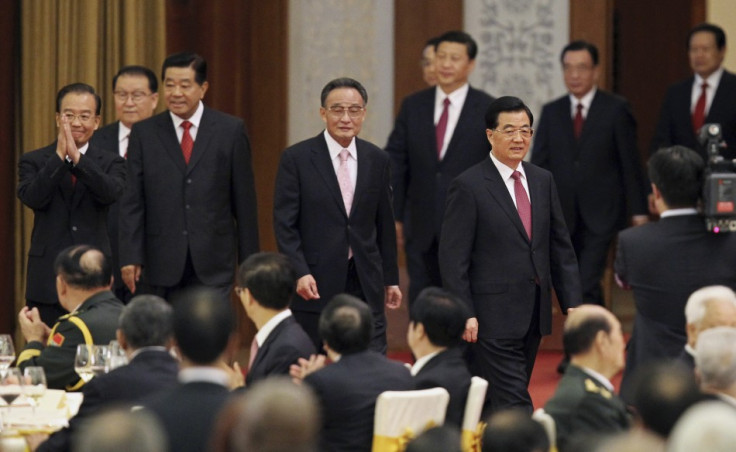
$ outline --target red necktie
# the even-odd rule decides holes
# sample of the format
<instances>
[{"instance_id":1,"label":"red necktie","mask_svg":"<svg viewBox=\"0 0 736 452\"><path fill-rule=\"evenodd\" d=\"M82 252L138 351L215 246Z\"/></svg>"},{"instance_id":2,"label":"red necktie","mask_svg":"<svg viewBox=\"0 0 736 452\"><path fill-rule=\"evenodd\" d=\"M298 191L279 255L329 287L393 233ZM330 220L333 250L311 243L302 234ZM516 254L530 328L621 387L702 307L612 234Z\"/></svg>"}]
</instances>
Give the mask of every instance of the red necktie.
<instances>
[{"instance_id":1,"label":"red necktie","mask_svg":"<svg viewBox=\"0 0 736 452\"><path fill-rule=\"evenodd\" d=\"M248 368L248 372L250 372L252 366L256 358L259 347L256 338L254 337L251 344L249 361Z\"/></svg>"},{"instance_id":2,"label":"red necktie","mask_svg":"<svg viewBox=\"0 0 736 452\"><path fill-rule=\"evenodd\" d=\"M514 188L517 210L525 229L529 239L531 240L532 236L532 229L531 206L527 193L521 181L521 173L518 171L514 171L511 176L514 180Z\"/></svg>"},{"instance_id":3,"label":"red necktie","mask_svg":"<svg viewBox=\"0 0 736 452\"><path fill-rule=\"evenodd\" d=\"M435 129L436 135L437 151L438 161L441 157L441 154L444 143L444 139L447 126L448 118L448 108L450 104L449 98L445 98L443 102L444 107L438 122Z\"/></svg>"},{"instance_id":4,"label":"red necktie","mask_svg":"<svg viewBox=\"0 0 736 452\"><path fill-rule=\"evenodd\" d=\"M692 116L692 123L694 132L697 134L700 129L705 121L706 94L706 90L708 86L707 82L703 82L701 86L701 93L698 99L694 110Z\"/></svg>"},{"instance_id":5,"label":"red necktie","mask_svg":"<svg viewBox=\"0 0 736 452\"><path fill-rule=\"evenodd\" d=\"M184 129L181 142L181 146L184 158L186 164L188 164L190 160L194 143L190 134L189 130L192 125L192 123L188 121L183 121L181 125Z\"/></svg>"},{"instance_id":6,"label":"red necktie","mask_svg":"<svg viewBox=\"0 0 736 452\"><path fill-rule=\"evenodd\" d=\"M584 120L582 113L583 109L583 105L581 103L577 103L576 112L574 119L574 132L576 139L580 138L582 131Z\"/></svg>"}]
</instances>

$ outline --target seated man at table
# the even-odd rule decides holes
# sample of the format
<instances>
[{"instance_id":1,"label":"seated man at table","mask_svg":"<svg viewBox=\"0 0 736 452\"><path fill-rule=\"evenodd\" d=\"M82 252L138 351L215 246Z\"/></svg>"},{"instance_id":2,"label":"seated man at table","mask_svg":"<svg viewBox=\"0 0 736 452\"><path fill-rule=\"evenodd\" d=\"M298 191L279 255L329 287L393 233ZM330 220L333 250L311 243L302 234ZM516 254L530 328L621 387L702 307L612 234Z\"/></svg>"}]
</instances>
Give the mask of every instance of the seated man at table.
<instances>
[{"instance_id":1,"label":"seated man at table","mask_svg":"<svg viewBox=\"0 0 736 452\"><path fill-rule=\"evenodd\" d=\"M62 451L69 450L71 437L79 427L81 422L112 404L135 405L141 398L175 385L177 381L178 363L169 353L168 349L172 342L172 308L166 301L159 297L151 295L141 295L133 298L120 315L117 333L117 340L124 349L129 360L129 364L113 370L109 373L94 378L83 387L83 402L76 416L69 421L69 427L55 433L39 446L38 451Z\"/></svg>"},{"instance_id":2,"label":"seated man at table","mask_svg":"<svg viewBox=\"0 0 736 452\"><path fill-rule=\"evenodd\" d=\"M60 317L52 329L43 323L37 309L24 307L18 315L18 322L27 344L18 356L17 365L22 369L31 366L40 366L44 368L49 389L80 390L85 382L73 371L77 344L107 344L115 338L118 320L124 305L111 293L112 273L110 262L101 251L88 245L76 245L63 250L57 257L54 264L57 292L60 304L70 313Z\"/></svg>"}]
</instances>

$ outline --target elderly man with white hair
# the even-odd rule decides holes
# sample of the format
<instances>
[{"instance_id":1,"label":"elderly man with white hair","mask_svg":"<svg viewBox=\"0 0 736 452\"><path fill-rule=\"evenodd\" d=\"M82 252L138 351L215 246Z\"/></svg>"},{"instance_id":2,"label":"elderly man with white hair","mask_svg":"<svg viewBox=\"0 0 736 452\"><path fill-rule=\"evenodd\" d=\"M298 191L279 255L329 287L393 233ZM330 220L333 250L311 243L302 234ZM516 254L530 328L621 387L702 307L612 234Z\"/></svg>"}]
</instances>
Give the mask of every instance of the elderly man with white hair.
<instances>
[{"instance_id":1,"label":"elderly man with white hair","mask_svg":"<svg viewBox=\"0 0 736 452\"><path fill-rule=\"evenodd\" d=\"M688 340L678 360L693 370L695 366L695 347L699 336L702 332L715 327L721 326L736 327L736 293L728 287L720 285L713 285L704 287L692 293L688 299L685 309L686 325L686 331Z\"/></svg>"},{"instance_id":2,"label":"elderly man with white hair","mask_svg":"<svg viewBox=\"0 0 736 452\"><path fill-rule=\"evenodd\" d=\"M700 380L701 390L707 393L714 394L720 399L736 407L736 328L728 327L714 327L700 334L696 347L696 373Z\"/></svg>"}]
</instances>

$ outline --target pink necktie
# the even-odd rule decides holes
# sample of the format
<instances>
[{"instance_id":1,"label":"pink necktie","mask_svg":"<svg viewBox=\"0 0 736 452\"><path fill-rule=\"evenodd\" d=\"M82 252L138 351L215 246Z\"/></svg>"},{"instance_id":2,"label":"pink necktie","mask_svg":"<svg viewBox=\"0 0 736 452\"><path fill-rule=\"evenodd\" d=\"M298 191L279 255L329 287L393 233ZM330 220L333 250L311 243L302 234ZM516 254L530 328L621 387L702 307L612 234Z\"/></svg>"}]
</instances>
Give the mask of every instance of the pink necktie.
<instances>
[{"instance_id":1,"label":"pink necktie","mask_svg":"<svg viewBox=\"0 0 736 452\"><path fill-rule=\"evenodd\" d=\"M349 150L344 149L339 153L340 163L337 174L340 188L343 200L347 215L350 216L351 207L354 194L354 190L350 178L348 167ZM353 253L351 248L349 248L348 259L352 257Z\"/></svg>"},{"instance_id":2,"label":"pink necktie","mask_svg":"<svg viewBox=\"0 0 736 452\"><path fill-rule=\"evenodd\" d=\"M582 116L583 105L579 102L576 108L576 113L574 119L574 131L575 137L579 139L581 135L584 121L583 114Z\"/></svg>"},{"instance_id":3,"label":"pink necktie","mask_svg":"<svg viewBox=\"0 0 736 452\"><path fill-rule=\"evenodd\" d=\"M250 354L248 367L248 371L249 373L251 369L254 362L259 349L259 347L256 338L254 337L251 344L250 350Z\"/></svg>"},{"instance_id":4,"label":"pink necktie","mask_svg":"<svg viewBox=\"0 0 736 452\"><path fill-rule=\"evenodd\" d=\"M449 98L445 98L443 103L444 107L440 117L436 126L436 134L437 152L438 160L441 158L441 154L444 143L445 133L446 133L448 118L448 108L450 104Z\"/></svg>"},{"instance_id":5,"label":"pink necktie","mask_svg":"<svg viewBox=\"0 0 736 452\"><path fill-rule=\"evenodd\" d=\"M703 82L701 92L692 115L692 123L694 132L697 134L700 129L705 122L706 92L708 86L707 82Z\"/></svg>"},{"instance_id":6,"label":"pink necktie","mask_svg":"<svg viewBox=\"0 0 736 452\"><path fill-rule=\"evenodd\" d=\"M184 129L181 142L181 146L185 162L187 165L189 162L191 157L193 146L193 141L191 136L189 130L192 125L192 123L188 121L184 121L181 125Z\"/></svg>"},{"instance_id":7,"label":"pink necktie","mask_svg":"<svg viewBox=\"0 0 736 452\"><path fill-rule=\"evenodd\" d=\"M514 180L514 188L517 210L530 241L532 237L532 223L530 202L526 191L521 181L521 173L518 171L514 171L511 176Z\"/></svg>"}]
</instances>

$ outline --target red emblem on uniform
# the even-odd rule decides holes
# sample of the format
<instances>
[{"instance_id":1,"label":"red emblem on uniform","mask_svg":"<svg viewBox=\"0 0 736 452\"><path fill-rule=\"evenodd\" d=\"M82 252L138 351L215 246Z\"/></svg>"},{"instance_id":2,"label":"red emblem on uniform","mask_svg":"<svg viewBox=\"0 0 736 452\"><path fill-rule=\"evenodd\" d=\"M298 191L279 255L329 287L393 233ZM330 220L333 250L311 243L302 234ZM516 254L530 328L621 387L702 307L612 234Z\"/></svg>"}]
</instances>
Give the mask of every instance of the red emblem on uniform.
<instances>
[{"instance_id":1,"label":"red emblem on uniform","mask_svg":"<svg viewBox=\"0 0 736 452\"><path fill-rule=\"evenodd\" d=\"M65 339L64 336L57 332L53 335L52 340L52 345L58 346L62 345Z\"/></svg>"}]
</instances>

